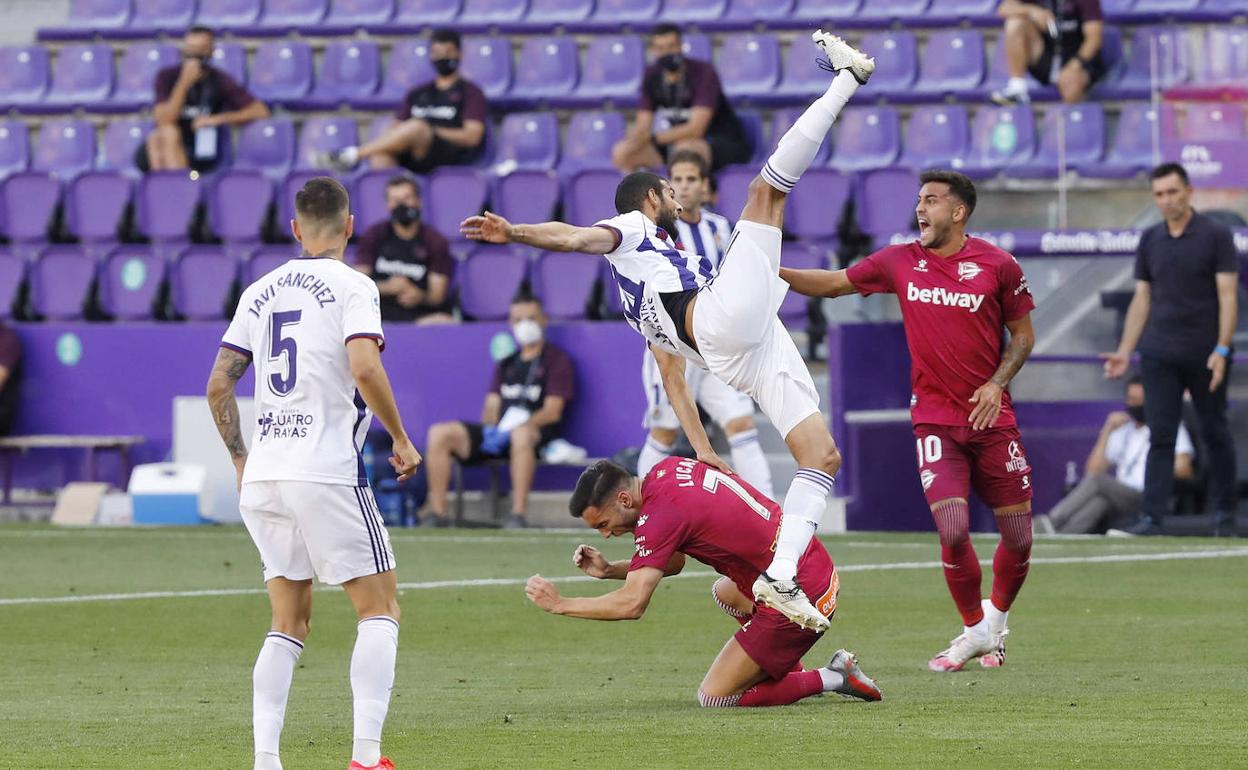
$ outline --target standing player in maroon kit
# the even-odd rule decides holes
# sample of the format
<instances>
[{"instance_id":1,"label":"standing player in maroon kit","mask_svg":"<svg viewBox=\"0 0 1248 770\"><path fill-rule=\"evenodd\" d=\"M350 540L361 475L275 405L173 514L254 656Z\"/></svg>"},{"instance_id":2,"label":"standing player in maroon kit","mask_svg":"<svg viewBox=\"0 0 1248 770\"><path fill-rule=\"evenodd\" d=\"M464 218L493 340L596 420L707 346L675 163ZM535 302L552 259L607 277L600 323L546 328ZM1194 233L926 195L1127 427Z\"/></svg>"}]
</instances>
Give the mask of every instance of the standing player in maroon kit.
<instances>
[{"instance_id":1,"label":"standing player in maroon kit","mask_svg":"<svg viewBox=\"0 0 1248 770\"><path fill-rule=\"evenodd\" d=\"M883 249L845 271L781 269L781 276L798 292L809 296L836 297L849 294L895 293L899 299L911 357L912 379L911 413L917 444L920 478L939 533L946 581L965 625L964 632L928 663L932 671L957 671L975 657L986 667L1003 666L1008 612L1028 573L1032 537L1030 473L1007 386L1026 361L1035 341L1029 313L1035 306L1019 263L1009 254L964 232L977 200L974 184L963 174L945 171L924 172L916 210L920 240ZM993 510L1002 536L994 558L991 600L981 601L981 568L969 536L968 494L971 486ZM1003 327L1009 331L1009 343L1003 345Z\"/></svg>"},{"instance_id":2,"label":"standing player in maroon kit","mask_svg":"<svg viewBox=\"0 0 1248 770\"><path fill-rule=\"evenodd\" d=\"M611 461L598 461L581 475L569 504L571 513L607 538L632 532L637 550L631 560L608 562L596 548L582 544L575 549L572 560L582 571L595 578L624 580L622 589L593 598L563 597L552 582L538 575L529 579L525 592L535 604L550 613L599 620L640 619L662 577L682 571L687 554L722 574L711 590L716 603L742 627L730 638L704 677L698 693L699 702L706 707L785 705L825 691L863 700L881 700L879 688L861 672L852 653L839 649L825 667L803 671L800 659L821 637L823 633L797 626L775 609L754 603L752 584L771 562L782 516L781 507L738 478L697 460L671 457L656 465L643 481ZM836 608L840 580L830 557L818 539L813 538L798 563L796 579L821 613L830 619Z\"/></svg>"}]
</instances>

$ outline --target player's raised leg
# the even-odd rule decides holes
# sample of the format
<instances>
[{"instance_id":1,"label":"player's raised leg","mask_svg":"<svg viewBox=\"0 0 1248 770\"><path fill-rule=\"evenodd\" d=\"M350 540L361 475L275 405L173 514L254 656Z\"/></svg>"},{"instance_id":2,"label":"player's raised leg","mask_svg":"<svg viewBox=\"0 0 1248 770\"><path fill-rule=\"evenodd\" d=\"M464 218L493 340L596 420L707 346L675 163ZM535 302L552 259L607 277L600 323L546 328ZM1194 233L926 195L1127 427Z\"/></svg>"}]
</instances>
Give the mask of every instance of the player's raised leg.
<instances>
[{"instance_id":1,"label":"player's raised leg","mask_svg":"<svg viewBox=\"0 0 1248 770\"><path fill-rule=\"evenodd\" d=\"M308 634L312 603L312 581L275 577L266 583L272 610L272 623L253 668L253 724L255 757L254 770L281 770L279 746L293 673L301 655Z\"/></svg>"},{"instance_id":2,"label":"player's raised leg","mask_svg":"<svg viewBox=\"0 0 1248 770\"><path fill-rule=\"evenodd\" d=\"M396 597L396 573L392 570L347 581L343 586L355 609L358 618L357 638L350 664L350 675L354 706L354 737L350 770L369 770L373 768L393 768L392 764L381 756L381 738L394 681L399 629L399 609Z\"/></svg>"}]
</instances>

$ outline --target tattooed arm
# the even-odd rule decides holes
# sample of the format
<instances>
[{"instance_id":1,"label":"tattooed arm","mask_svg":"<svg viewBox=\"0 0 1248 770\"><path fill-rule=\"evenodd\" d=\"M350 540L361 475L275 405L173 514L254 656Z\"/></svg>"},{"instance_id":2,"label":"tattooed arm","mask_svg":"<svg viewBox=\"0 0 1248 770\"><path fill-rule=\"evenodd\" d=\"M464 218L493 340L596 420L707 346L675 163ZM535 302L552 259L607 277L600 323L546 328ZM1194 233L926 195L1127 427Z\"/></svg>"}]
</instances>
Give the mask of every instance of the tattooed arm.
<instances>
[{"instance_id":1,"label":"tattooed arm","mask_svg":"<svg viewBox=\"0 0 1248 770\"><path fill-rule=\"evenodd\" d=\"M1029 314L1014 321L1007 322L1006 327L1010 333L1010 340L1002 356L1001 362L997 370L989 381L975 391L970 400L975 405L969 418L973 428L977 430L994 427L1001 410L1002 395L1005 389L1020 370L1030 355L1034 346L1035 335Z\"/></svg>"},{"instance_id":2,"label":"tattooed arm","mask_svg":"<svg viewBox=\"0 0 1248 770\"><path fill-rule=\"evenodd\" d=\"M251 357L232 349L221 346L207 384L207 398L216 426L236 468L238 484L241 489L243 471L248 451L243 437L235 391L236 385L250 365Z\"/></svg>"}]
</instances>

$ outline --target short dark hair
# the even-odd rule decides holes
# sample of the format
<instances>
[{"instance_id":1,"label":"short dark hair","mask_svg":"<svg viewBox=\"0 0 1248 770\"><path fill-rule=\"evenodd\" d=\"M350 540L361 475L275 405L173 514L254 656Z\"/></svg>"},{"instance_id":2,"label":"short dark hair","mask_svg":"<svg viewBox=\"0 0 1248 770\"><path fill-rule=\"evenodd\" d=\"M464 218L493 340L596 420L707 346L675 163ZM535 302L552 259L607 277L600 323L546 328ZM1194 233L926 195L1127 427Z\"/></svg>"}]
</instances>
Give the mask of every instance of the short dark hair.
<instances>
[{"instance_id":1,"label":"short dark hair","mask_svg":"<svg viewBox=\"0 0 1248 770\"><path fill-rule=\"evenodd\" d=\"M388 191L393 188L403 186L407 186L411 187L418 197L422 194L419 184L415 178L405 173L396 173L388 178L385 188Z\"/></svg>"},{"instance_id":2,"label":"short dark hair","mask_svg":"<svg viewBox=\"0 0 1248 770\"><path fill-rule=\"evenodd\" d=\"M194 25L186 30L186 35L195 34L205 34L215 38L215 33L212 28L202 25Z\"/></svg>"},{"instance_id":3,"label":"short dark hair","mask_svg":"<svg viewBox=\"0 0 1248 770\"><path fill-rule=\"evenodd\" d=\"M655 37L670 34L675 34L680 39L682 35L680 27L672 23L660 23L653 27L650 33L650 37Z\"/></svg>"},{"instance_id":4,"label":"short dark hair","mask_svg":"<svg viewBox=\"0 0 1248 770\"><path fill-rule=\"evenodd\" d=\"M681 163L692 164L698 169L699 175L703 180L710 176L710 169L704 156L695 151L686 149L675 152L670 159L668 165L669 171L677 165Z\"/></svg>"},{"instance_id":5,"label":"short dark hair","mask_svg":"<svg viewBox=\"0 0 1248 770\"><path fill-rule=\"evenodd\" d=\"M431 33L430 44L439 43L449 43L454 44L457 49L462 48L461 37L457 31L449 28L438 28Z\"/></svg>"},{"instance_id":6,"label":"short dark hair","mask_svg":"<svg viewBox=\"0 0 1248 770\"><path fill-rule=\"evenodd\" d=\"M297 217L308 225L319 230L342 226L349 211L349 196L345 187L335 179L328 177L317 177L308 181L296 195L295 206Z\"/></svg>"},{"instance_id":7,"label":"short dark hair","mask_svg":"<svg viewBox=\"0 0 1248 770\"><path fill-rule=\"evenodd\" d=\"M934 182L948 185L951 193L961 201L968 209L967 216L968 220L975 210L977 203L977 194L974 184L970 178L963 174L955 171L935 169L923 172L920 176L920 184L923 185Z\"/></svg>"},{"instance_id":8,"label":"short dark hair","mask_svg":"<svg viewBox=\"0 0 1248 770\"><path fill-rule=\"evenodd\" d=\"M663 193L663 179L654 173L643 171L629 173L619 182L615 195L615 206L618 214L623 214L640 210L650 190L654 190L661 198Z\"/></svg>"},{"instance_id":9,"label":"short dark hair","mask_svg":"<svg viewBox=\"0 0 1248 770\"><path fill-rule=\"evenodd\" d=\"M1184 186L1190 186L1190 181L1188 173L1182 164L1175 162L1168 162L1159 165L1152 169L1150 173L1150 181L1158 180L1173 174L1178 175Z\"/></svg>"},{"instance_id":10,"label":"short dark hair","mask_svg":"<svg viewBox=\"0 0 1248 770\"><path fill-rule=\"evenodd\" d=\"M534 294L527 288L522 288L511 300L510 305L513 306L519 304L535 304L545 314L544 306L540 298Z\"/></svg>"},{"instance_id":11,"label":"short dark hair","mask_svg":"<svg viewBox=\"0 0 1248 770\"><path fill-rule=\"evenodd\" d=\"M573 517L580 518L588 507L601 507L614 494L627 485L632 478L632 474L623 467L609 460L600 460L589 466L580 476L569 502L569 511Z\"/></svg>"}]
</instances>

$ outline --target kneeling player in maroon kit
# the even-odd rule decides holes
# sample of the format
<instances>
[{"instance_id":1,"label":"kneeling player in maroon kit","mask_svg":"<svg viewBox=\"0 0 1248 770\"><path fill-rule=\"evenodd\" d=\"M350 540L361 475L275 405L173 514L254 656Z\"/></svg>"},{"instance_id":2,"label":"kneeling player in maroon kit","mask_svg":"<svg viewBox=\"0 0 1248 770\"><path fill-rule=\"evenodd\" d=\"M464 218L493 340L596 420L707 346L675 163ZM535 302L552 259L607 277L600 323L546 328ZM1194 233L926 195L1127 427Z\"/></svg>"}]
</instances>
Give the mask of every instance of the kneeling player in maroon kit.
<instances>
[{"instance_id":1,"label":"kneeling player in maroon kit","mask_svg":"<svg viewBox=\"0 0 1248 770\"><path fill-rule=\"evenodd\" d=\"M944 171L924 172L916 210L920 240L883 249L845 271L781 269L781 275L797 292L810 296L835 297L850 294L895 293L899 298L911 359L912 381L912 418L917 444L920 478L939 533L946 581L965 625L964 632L928 663L933 671L957 671L975 657L987 668L1004 664L1007 614L1028 573L1032 539L1030 467L1026 459L1007 386L1029 357L1035 339L1029 314L1035 305L1018 261L993 245L964 233L977 199L973 183L960 173ZM981 601L981 569L969 536L968 496L971 486L993 510L1002 536L994 558L991 600ZM1003 327L1009 331L1009 343L1003 346Z\"/></svg>"},{"instance_id":2,"label":"kneeling player in maroon kit","mask_svg":"<svg viewBox=\"0 0 1248 770\"><path fill-rule=\"evenodd\" d=\"M737 477L695 460L672 457L657 464L643 481L609 460L597 462L582 474L570 502L570 512L607 538L632 533L637 548L633 559L609 563L595 547L579 545L572 556L576 566L595 578L625 580L621 589L593 598L562 597L552 582L537 575L529 579L525 592L536 605L551 613L599 620L640 619L662 577L682 571L687 554L722 574L711 592L718 606L741 623L741 629L726 643L699 686L698 698L702 706L771 706L788 704L826 691L864 700L881 700L879 688L861 672L852 653L839 649L825 667L804 671L800 659L823 635L796 625L772 608L754 604L752 584L770 563L782 516L781 507ZM813 538L798 563L797 580L820 612L830 619L836 608L839 578L831 559L819 540Z\"/></svg>"}]
</instances>

